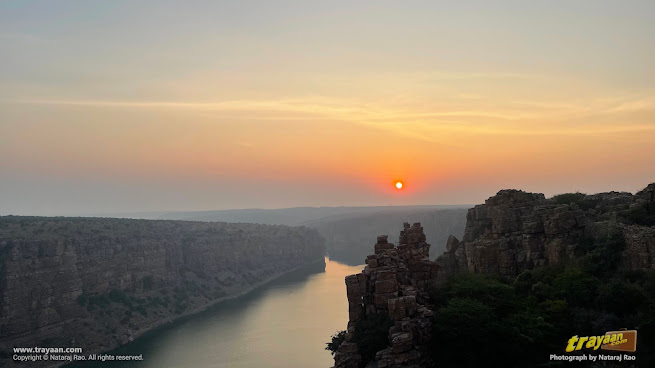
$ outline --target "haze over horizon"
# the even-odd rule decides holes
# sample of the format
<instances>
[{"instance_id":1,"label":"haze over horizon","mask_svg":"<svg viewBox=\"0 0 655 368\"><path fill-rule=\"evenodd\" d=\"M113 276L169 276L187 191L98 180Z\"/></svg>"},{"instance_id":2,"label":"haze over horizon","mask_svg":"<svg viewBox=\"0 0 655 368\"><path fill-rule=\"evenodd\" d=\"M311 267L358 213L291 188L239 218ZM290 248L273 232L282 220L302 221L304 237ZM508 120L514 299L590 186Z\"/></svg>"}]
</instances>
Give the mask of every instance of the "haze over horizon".
<instances>
[{"instance_id":1,"label":"haze over horizon","mask_svg":"<svg viewBox=\"0 0 655 368\"><path fill-rule=\"evenodd\" d=\"M0 215L76 215L92 213L214 210L240 208L286 208L302 206L370 206L480 203L505 187L552 194L575 191L591 193L614 190L636 192L655 180L655 109L655 3L648 1L519 2L380 1L368 2L260 1L136 1L132 2L40 1L8 1L0 3L0 41L3 45L0 73ZM394 187L395 179L406 183L401 191Z\"/></svg>"}]
</instances>

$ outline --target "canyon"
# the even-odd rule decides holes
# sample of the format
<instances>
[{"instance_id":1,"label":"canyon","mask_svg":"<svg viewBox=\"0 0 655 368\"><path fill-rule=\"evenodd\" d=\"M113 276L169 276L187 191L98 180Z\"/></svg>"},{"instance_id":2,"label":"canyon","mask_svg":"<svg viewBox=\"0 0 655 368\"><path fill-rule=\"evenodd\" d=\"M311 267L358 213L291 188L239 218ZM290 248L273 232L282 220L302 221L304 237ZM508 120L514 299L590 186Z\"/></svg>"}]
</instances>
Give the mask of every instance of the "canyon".
<instances>
[{"instance_id":1,"label":"canyon","mask_svg":"<svg viewBox=\"0 0 655 368\"><path fill-rule=\"evenodd\" d=\"M3 353L2 360L11 365L11 348L26 346L83 347L85 354L110 350L131 341L146 332L180 317L198 312L220 301L237 296L294 269L317 262L324 262L325 242L316 230L302 227L206 222L96 218L32 217L0 216L0 349ZM46 367L53 363L41 363Z\"/></svg>"},{"instance_id":2,"label":"canyon","mask_svg":"<svg viewBox=\"0 0 655 368\"><path fill-rule=\"evenodd\" d=\"M331 259L351 265L359 265L369 252L368 240L382 233L390 234L389 241L395 243L398 239L395 235L402 229L401 224L406 221L411 223L420 222L424 226L427 237L434 243L433 254L439 254L444 251L449 234L461 238L464 234L468 206L423 205L419 206L336 207L302 207L278 209L253 209L208 211L129 214L115 214L120 217L141 217L151 219L159 219L255 223L294 226L305 226L317 229L326 241L326 250Z\"/></svg>"}]
</instances>

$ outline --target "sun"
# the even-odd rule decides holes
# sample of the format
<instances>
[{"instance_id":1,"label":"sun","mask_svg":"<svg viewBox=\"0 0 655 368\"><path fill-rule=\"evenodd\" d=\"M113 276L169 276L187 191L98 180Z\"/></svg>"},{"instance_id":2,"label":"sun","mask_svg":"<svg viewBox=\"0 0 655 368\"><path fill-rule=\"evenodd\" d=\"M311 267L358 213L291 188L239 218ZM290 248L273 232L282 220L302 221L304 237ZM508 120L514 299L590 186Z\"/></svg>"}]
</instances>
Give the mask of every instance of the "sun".
<instances>
[{"instance_id":1,"label":"sun","mask_svg":"<svg viewBox=\"0 0 655 368\"><path fill-rule=\"evenodd\" d=\"M398 189L402 189L403 185L403 183L399 181L398 180L395 184L395 187Z\"/></svg>"}]
</instances>

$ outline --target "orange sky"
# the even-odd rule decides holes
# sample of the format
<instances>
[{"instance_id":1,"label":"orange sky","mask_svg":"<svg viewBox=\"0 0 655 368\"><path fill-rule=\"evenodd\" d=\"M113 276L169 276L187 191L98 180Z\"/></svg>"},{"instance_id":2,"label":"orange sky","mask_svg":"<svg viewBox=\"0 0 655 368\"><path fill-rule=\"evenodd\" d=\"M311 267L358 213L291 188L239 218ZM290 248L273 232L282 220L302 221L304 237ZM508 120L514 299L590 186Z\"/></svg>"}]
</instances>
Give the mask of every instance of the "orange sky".
<instances>
[{"instance_id":1,"label":"orange sky","mask_svg":"<svg viewBox=\"0 0 655 368\"><path fill-rule=\"evenodd\" d=\"M26 8L4 9L0 36L10 52L0 75L0 201L2 214L74 214L164 210L198 210L261 207L478 203L503 188L516 188L553 194L569 191L639 190L655 180L655 57L655 27L643 14L653 9L647 2L621 6L608 2L588 10L583 18L572 16L555 2L548 10L501 2L506 13L477 2L474 12L453 5L423 3L411 8L385 2L360 8L341 3L314 5L295 3L289 8L247 13L236 4L219 2L208 7L178 9L169 4L155 9L144 5L117 5L109 9L76 4L77 18L65 18L63 9L35 14ZM402 192L392 186L398 178L406 183ZM204 13L225 17L224 23L207 17Z\"/></svg>"}]
</instances>

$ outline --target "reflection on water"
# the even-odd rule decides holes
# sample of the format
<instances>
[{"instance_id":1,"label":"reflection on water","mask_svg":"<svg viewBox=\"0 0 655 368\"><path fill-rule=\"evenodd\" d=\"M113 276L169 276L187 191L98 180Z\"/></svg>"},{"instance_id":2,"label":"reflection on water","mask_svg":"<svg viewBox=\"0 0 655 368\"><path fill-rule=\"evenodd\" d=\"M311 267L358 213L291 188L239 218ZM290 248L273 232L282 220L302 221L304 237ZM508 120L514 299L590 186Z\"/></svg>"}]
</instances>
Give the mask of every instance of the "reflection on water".
<instances>
[{"instance_id":1,"label":"reflection on water","mask_svg":"<svg viewBox=\"0 0 655 368\"><path fill-rule=\"evenodd\" d=\"M324 349L329 337L338 330L345 328L348 318L348 311L344 280L347 275L360 272L363 266L348 266L326 259L325 268L322 263L317 271L315 267L290 273L242 297L222 303L203 313L160 329L116 350L111 354L132 355L143 354L144 362L97 362L96 366L107 368L114 367L169 368L193 367L232 368L285 368L330 367L334 364L330 353Z\"/></svg>"}]
</instances>

